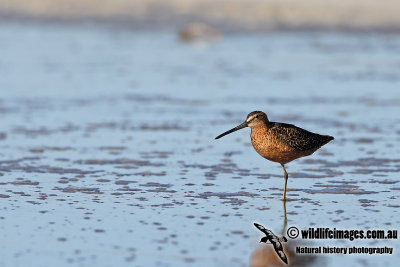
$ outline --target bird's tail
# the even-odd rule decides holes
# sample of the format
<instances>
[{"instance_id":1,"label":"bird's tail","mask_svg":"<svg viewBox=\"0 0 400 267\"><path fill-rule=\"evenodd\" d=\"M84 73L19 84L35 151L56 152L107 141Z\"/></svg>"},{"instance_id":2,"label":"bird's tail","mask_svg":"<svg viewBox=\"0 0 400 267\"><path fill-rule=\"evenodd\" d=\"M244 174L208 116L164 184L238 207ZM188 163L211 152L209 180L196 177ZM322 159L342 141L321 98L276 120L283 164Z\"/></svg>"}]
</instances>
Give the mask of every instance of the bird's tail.
<instances>
[{"instance_id":1,"label":"bird's tail","mask_svg":"<svg viewBox=\"0 0 400 267\"><path fill-rule=\"evenodd\" d=\"M334 140L334 137L332 136L326 135L321 136L323 137L321 141L322 141L323 145L324 145L333 140Z\"/></svg>"}]
</instances>

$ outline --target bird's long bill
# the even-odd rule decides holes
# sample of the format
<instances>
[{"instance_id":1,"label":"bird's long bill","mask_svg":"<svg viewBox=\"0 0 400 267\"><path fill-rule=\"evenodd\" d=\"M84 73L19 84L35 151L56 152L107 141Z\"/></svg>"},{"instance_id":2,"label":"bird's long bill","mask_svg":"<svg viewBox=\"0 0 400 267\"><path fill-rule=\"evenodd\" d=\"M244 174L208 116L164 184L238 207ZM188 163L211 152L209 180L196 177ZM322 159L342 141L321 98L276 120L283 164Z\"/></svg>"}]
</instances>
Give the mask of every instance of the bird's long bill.
<instances>
[{"instance_id":1,"label":"bird's long bill","mask_svg":"<svg viewBox=\"0 0 400 267\"><path fill-rule=\"evenodd\" d=\"M216 137L215 139L218 139L226 135L239 130L248 126L248 123L247 122L243 122L243 123L230 130L227 131Z\"/></svg>"}]
</instances>

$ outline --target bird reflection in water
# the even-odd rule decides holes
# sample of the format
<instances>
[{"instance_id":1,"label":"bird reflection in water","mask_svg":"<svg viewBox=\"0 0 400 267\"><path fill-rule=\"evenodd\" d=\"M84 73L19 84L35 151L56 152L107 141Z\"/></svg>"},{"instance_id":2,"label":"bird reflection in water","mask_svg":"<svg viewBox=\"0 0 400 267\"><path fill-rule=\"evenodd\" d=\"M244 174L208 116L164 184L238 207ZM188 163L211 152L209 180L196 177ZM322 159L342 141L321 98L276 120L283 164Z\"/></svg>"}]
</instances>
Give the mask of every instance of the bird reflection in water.
<instances>
[{"instance_id":1,"label":"bird reflection in water","mask_svg":"<svg viewBox=\"0 0 400 267\"><path fill-rule=\"evenodd\" d=\"M287 264L281 260L275 251L274 247L270 244L261 243L257 245L252 254L250 260L250 266L253 267L281 266L323 266L322 258L314 254L306 254L300 255L295 253L296 246L303 246L307 245L302 243L301 239L292 239L288 238L288 242L281 242L282 245L288 259L288 264ZM286 202L283 201L283 223L281 232L281 236L286 236L287 219L286 212ZM307 242L308 247L311 242Z\"/></svg>"}]
</instances>

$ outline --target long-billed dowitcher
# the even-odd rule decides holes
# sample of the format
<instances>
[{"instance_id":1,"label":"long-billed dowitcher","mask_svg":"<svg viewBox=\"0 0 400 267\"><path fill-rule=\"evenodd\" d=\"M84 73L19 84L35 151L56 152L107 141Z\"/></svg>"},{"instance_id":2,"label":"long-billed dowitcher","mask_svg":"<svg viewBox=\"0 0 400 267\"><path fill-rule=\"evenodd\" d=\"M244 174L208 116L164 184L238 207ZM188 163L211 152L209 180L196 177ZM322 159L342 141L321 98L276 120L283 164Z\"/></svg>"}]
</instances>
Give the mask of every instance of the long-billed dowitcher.
<instances>
[{"instance_id":1,"label":"long-billed dowitcher","mask_svg":"<svg viewBox=\"0 0 400 267\"><path fill-rule=\"evenodd\" d=\"M267 116L264 112L258 111L253 111L247 115L246 120L241 124L230 130L223 133L214 139L218 139L228 134L249 126L251 129L251 138L252 144L257 153L263 157L271 161L280 163L284 172L284 188L282 200L286 201L286 189L288 177L284 164L301 157L307 156L312 154L321 147L335 138L331 136L316 134L290 124L269 121Z\"/></svg>"}]
</instances>

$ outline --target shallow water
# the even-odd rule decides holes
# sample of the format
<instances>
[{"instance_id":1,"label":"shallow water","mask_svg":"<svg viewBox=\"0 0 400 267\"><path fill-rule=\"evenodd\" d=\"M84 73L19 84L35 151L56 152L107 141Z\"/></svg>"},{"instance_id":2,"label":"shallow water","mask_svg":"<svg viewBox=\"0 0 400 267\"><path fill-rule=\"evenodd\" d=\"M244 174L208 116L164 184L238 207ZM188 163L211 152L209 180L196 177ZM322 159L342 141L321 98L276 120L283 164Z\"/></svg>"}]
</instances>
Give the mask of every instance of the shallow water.
<instances>
[{"instance_id":1,"label":"shallow water","mask_svg":"<svg viewBox=\"0 0 400 267\"><path fill-rule=\"evenodd\" d=\"M216 141L214 137L240 123L251 110L264 110L272 121L285 121L318 133L333 135L335 139L313 155L288 164L287 225L306 229L311 226L344 229L397 229L400 221L398 200L400 196L399 173L400 96L398 92L400 81L400 36L390 35L300 33L242 34L224 36L218 43L191 45L181 42L173 32L144 32L97 28L91 26L73 27L42 25L4 24L0 24L0 115L0 200L2 204L0 219L0 265L9 266L153 266L253 266L265 256L265 246L257 244L262 235L252 224L257 221L278 234L284 226L284 214L281 200L283 175L279 164L266 161L256 154L250 145L249 128ZM399 259L399 241L317 241L313 243L302 241L305 245L370 246L394 246L395 256L360 255L304 256L294 261L299 265L391 266Z\"/></svg>"}]
</instances>

